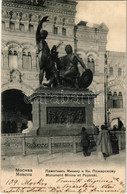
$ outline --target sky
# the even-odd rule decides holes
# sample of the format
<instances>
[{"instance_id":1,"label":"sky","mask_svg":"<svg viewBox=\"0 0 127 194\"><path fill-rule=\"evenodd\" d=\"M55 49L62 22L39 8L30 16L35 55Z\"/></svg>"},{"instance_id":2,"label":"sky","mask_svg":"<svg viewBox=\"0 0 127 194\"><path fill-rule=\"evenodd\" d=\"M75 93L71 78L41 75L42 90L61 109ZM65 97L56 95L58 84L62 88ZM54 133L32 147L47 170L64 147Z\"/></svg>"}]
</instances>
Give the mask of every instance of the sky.
<instances>
[{"instance_id":1,"label":"sky","mask_svg":"<svg viewBox=\"0 0 127 194\"><path fill-rule=\"evenodd\" d=\"M77 7L76 22L77 23L82 20L85 21L89 22L88 23L87 25L91 26L93 24L98 24L105 23L109 29L108 36L107 50L114 51L125 52L126 50L126 1L90 1L85 1L81 0L83 1L77 1L78 3Z\"/></svg>"}]
</instances>

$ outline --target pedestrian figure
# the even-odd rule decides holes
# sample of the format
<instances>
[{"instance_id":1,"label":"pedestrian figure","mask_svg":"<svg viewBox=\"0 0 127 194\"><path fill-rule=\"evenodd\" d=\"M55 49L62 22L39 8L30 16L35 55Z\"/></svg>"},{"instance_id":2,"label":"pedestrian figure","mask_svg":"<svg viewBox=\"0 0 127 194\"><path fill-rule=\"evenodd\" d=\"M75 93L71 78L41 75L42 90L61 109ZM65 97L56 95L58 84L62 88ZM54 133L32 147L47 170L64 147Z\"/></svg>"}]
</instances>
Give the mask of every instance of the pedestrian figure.
<instances>
[{"instance_id":1,"label":"pedestrian figure","mask_svg":"<svg viewBox=\"0 0 127 194\"><path fill-rule=\"evenodd\" d=\"M110 133L111 139L112 148L113 154L119 154L119 148L118 141L117 137L115 133Z\"/></svg>"},{"instance_id":2,"label":"pedestrian figure","mask_svg":"<svg viewBox=\"0 0 127 194\"><path fill-rule=\"evenodd\" d=\"M89 141L89 136L87 132L86 133L86 128L84 127L82 128L81 137L81 146L82 144L83 152L84 156L88 156L91 154L88 153Z\"/></svg>"},{"instance_id":3,"label":"pedestrian figure","mask_svg":"<svg viewBox=\"0 0 127 194\"><path fill-rule=\"evenodd\" d=\"M32 128L33 130L33 125L32 121L28 121L27 128L22 131L22 133L26 134L31 132Z\"/></svg>"},{"instance_id":4,"label":"pedestrian figure","mask_svg":"<svg viewBox=\"0 0 127 194\"><path fill-rule=\"evenodd\" d=\"M104 159L106 159L106 157L110 156L112 153L112 147L111 142L110 135L108 131L104 125L102 125L101 128L101 130L98 137L97 144L97 146L98 156L100 152L103 154Z\"/></svg>"}]
</instances>

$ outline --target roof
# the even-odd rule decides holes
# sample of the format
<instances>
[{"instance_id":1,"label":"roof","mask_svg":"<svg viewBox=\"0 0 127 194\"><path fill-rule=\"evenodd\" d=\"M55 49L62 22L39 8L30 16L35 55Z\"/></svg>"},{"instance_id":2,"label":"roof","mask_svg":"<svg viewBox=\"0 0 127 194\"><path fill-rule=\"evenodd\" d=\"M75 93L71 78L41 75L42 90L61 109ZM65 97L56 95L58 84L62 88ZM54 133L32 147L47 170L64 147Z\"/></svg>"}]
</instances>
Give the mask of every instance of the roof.
<instances>
[{"instance_id":1,"label":"roof","mask_svg":"<svg viewBox=\"0 0 127 194\"><path fill-rule=\"evenodd\" d=\"M81 21L76 25L81 26L86 26L87 23L89 23L85 21Z\"/></svg>"}]
</instances>

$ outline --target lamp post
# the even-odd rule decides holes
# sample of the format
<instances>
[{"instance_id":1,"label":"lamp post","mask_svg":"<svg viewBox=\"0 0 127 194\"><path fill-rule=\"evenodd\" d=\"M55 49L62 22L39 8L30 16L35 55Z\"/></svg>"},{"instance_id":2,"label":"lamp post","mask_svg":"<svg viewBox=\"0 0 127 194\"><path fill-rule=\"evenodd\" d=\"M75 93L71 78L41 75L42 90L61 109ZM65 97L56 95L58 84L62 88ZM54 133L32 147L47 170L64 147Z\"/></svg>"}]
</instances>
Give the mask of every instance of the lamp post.
<instances>
[{"instance_id":1,"label":"lamp post","mask_svg":"<svg viewBox=\"0 0 127 194\"><path fill-rule=\"evenodd\" d=\"M111 115L110 111L107 112L108 116L108 127L111 127L110 118L110 113Z\"/></svg>"},{"instance_id":2,"label":"lamp post","mask_svg":"<svg viewBox=\"0 0 127 194\"><path fill-rule=\"evenodd\" d=\"M104 123L106 128L108 128L108 114L107 113L108 109L107 102L108 98L107 100L108 94L108 61L109 53L107 50L104 55L105 62L104 67L104 97L105 101L104 99L105 103L105 123Z\"/></svg>"}]
</instances>

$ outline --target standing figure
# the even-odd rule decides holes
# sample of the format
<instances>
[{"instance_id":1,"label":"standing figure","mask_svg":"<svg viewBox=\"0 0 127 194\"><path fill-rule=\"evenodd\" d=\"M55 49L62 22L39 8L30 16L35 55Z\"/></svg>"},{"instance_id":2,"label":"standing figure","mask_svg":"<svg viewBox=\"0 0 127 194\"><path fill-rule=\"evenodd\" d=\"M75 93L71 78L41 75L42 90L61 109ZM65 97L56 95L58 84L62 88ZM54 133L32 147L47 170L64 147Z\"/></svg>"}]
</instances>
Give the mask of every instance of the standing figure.
<instances>
[{"instance_id":1,"label":"standing figure","mask_svg":"<svg viewBox=\"0 0 127 194\"><path fill-rule=\"evenodd\" d=\"M115 133L111 133L110 131L111 142L113 155L114 154L119 154L119 148L118 139Z\"/></svg>"},{"instance_id":2,"label":"standing figure","mask_svg":"<svg viewBox=\"0 0 127 194\"><path fill-rule=\"evenodd\" d=\"M82 128L81 137L81 144L83 148L83 152L84 156L88 156L91 154L88 153L89 141L89 136L87 132L86 133L86 128L84 127Z\"/></svg>"},{"instance_id":3,"label":"standing figure","mask_svg":"<svg viewBox=\"0 0 127 194\"><path fill-rule=\"evenodd\" d=\"M103 155L104 159L106 159L106 157L110 156L112 153L112 147L111 142L110 135L108 131L105 126L106 125L102 125L101 128L101 130L98 137L97 144L97 149L99 154L100 151Z\"/></svg>"},{"instance_id":4,"label":"standing figure","mask_svg":"<svg viewBox=\"0 0 127 194\"><path fill-rule=\"evenodd\" d=\"M27 126L27 128L22 130L22 132L23 134L28 133L30 133L33 128L33 124L32 121L28 121Z\"/></svg>"},{"instance_id":5,"label":"standing figure","mask_svg":"<svg viewBox=\"0 0 127 194\"><path fill-rule=\"evenodd\" d=\"M44 85L48 86L52 86L51 85L56 78L58 84L59 84L57 72L57 69L55 68L55 64L52 57L51 56L50 50L48 45L46 41L45 40L47 37L48 33L47 31L42 29L42 25L43 23L48 21L48 17L50 16L46 16L44 17L43 17L39 24L37 28L36 34L36 38L37 52L39 64L40 71L39 78L39 82L41 86L42 84L43 79L44 75L44 72L46 72L46 77L48 81L49 79L49 83Z\"/></svg>"}]
</instances>

